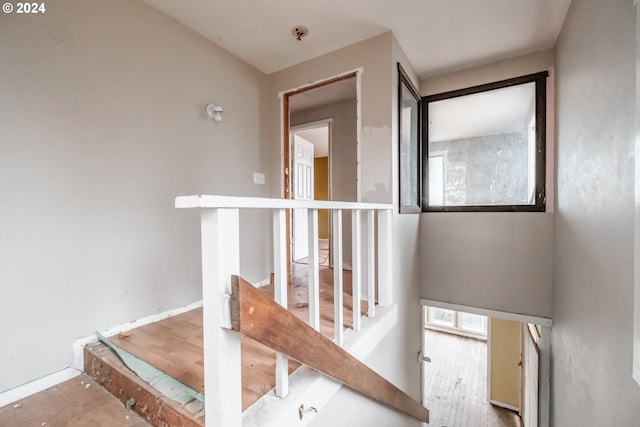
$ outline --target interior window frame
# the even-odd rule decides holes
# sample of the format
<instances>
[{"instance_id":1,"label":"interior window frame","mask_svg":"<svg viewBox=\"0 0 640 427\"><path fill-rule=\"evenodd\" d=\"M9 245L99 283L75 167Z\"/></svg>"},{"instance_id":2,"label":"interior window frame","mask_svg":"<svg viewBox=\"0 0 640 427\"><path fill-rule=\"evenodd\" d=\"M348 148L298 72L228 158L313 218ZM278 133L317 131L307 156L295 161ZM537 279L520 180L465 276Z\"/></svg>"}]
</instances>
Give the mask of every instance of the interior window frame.
<instances>
[{"instance_id":1,"label":"interior window frame","mask_svg":"<svg viewBox=\"0 0 640 427\"><path fill-rule=\"evenodd\" d=\"M422 97L422 181L422 212L546 212L546 82L549 72L544 71L518 77ZM536 136L535 203L530 205L470 205L448 206L429 206L429 134L428 130L429 116L429 103L520 85L535 83L535 124Z\"/></svg>"},{"instance_id":2,"label":"interior window frame","mask_svg":"<svg viewBox=\"0 0 640 427\"><path fill-rule=\"evenodd\" d=\"M398 96L397 103L398 125L398 184L399 214L418 214L422 212L422 174L421 170L422 156L422 127L421 122L423 114L422 107L421 95L400 63L397 63L398 73ZM402 111L403 88L406 88L416 102L417 114L416 132L417 138L416 152L411 154L416 156L416 172L416 184L415 193L411 193L417 199L414 205L403 199L403 188L411 184L403 181L403 169L408 165L404 165L401 158L403 133Z\"/></svg>"},{"instance_id":3,"label":"interior window frame","mask_svg":"<svg viewBox=\"0 0 640 427\"><path fill-rule=\"evenodd\" d=\"M426 311L425 328L437 331L451 333L462 336L476 338L486 340L488 333L488 316L471 313L465 313L470 314L484 318L484 331L480 331L475 329L467 328L461 326L461 321L460 317L464 313L457 310L440 308L440 307L427 306ZM442 323L434 322L432 310L437 309L449 311L453 313L453 325L449 325Z\"/></svg>"}]
</instances>

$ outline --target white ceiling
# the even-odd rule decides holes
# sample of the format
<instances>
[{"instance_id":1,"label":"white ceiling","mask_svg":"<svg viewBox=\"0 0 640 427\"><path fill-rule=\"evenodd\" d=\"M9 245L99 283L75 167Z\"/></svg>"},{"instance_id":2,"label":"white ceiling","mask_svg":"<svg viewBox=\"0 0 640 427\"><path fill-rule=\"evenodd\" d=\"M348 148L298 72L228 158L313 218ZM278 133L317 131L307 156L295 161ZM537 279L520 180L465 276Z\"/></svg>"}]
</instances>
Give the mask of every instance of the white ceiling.
<instances>
[{"instance_id":1,"label":"white ceiling","mask_svg":"<svg viewBox=\"0 0 640 427\"><path fill-rule=\"evenodd\" d=\"M429 142L434 142L460 139L513 132L521 132L527 128L534 114L535 108L535 83L524 84L491 91L433 102L428 104L429 128Z\"/></svg>"},{"instance_id":2,"label":"white ceiling","mask_svg":"<svg viewBox=\"0 0 640 427\"><path fill-rule=\"evenodd\" d=\"M144 0L149 4L179 21L230 52L268 74L388 31L393 31L419 76L423 77L516 56L551 47L555 42L571 0L316 0L192 0L186 1L164 0ZM310 34L299 43L290 33L291 28L300 25L308 26Z\"/></svg>"}]
</instances>

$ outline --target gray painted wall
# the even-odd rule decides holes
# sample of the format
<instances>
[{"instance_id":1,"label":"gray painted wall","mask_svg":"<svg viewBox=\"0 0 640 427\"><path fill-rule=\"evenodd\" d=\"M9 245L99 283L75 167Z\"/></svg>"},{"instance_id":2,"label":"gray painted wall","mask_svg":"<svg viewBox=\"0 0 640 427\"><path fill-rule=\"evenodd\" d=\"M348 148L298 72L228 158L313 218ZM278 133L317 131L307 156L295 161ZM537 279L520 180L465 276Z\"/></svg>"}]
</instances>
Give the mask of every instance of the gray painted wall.
<instances>
[{"instance_id":1,"label":"gray painted wall","mask_svg":"<svg viewBox=\"0 0 640 427\"><path fill-rule=\"evenodd\" d=\"M267 76L142 2L122 0L106 1L56 0L43 16L0 15L0 195L0 367L0 392L66 367L72 362L72 341L96 331L201 300L199 212L174 209L174 197L187 194L223 194L267 196L267 187L252 184L252 171L268 171L262 142L266 132ZM267 279L269 242L263 230L269 230L269 219L254 215L246 216L241 238L245 255L240 269L251 280ZM211 101L225 108L224 120L218 124L205 117L204 106Z\"/></svg>"},{"instance_id":2,"label":"gray painted wall","mask_svg":"<svg viewBox=\"0 0 640 427\"><path fill-rule=\"evenodd\" d=\"M557 157L558 193L555 219L552 360L552 420L554 426L637 426L640 421L640 387L632 378L633 246L634 161L635 43L635 12L632 0L574 0L568 13L556 47L557 93Z\"/></svg>"},{"instance_id":3,"label":"gray painted wall","mask_svg":"<svg viewBox=\"0 0 640 427\"><path fill-rule=\"evenodd\" d=\"M429 95L491 82L547 70L551 73L547 81L547 171L546 188L548 197L546 213L422 213L420 223L421 285L420 296L427 299L489 309L549 318L552 314L552 265L554 170L554 85L553 50L545 50L540 52L483 66L422 80L419 86L423 95Z\"/></svg>"},{"instance_id":4,"label":"gray painted wall","mask_svg":"<svg viewBox=\"0 0 640 427\"><path fill-rule=\"evenodd\" d=\"M553 226L553 213L516 213L512 212L480 213L460 213L446 212L422 214L420 227L421 231L422 283L421 297L432 300L521 314L550 318L551 314Z\"/></svg>"}]
</instances>

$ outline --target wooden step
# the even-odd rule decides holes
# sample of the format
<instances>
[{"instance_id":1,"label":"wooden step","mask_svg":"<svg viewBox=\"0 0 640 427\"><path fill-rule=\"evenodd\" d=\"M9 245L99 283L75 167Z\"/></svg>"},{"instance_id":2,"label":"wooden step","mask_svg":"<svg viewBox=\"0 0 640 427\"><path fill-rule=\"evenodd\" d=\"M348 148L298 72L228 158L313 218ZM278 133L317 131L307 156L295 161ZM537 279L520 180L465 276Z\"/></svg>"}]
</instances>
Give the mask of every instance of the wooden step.
<instances>
[{"instance_id":1,"label":"wooden step","mask_svg":"<svg viewBox=\"0 0 640 427\"><path fill-rule=\"evenodd\" d=\"M6 406L0 408L0 426L80 426L111 427L115 426L128 427L149 427L148 423L125 406L88 376L83 374Z\"/></svg>"},{"instance_id":2,"label":"wooden step","mask_svg":"<svg viewBox=\"0 0 640 427\"><path fill-rule=\"evenodd\" d=\"M173 426L178 427L195 427L204 426L204 409L200 402L195 401L183 407L178 403L170 399L141 379L126 366L114 352L102 343L94 343L85 347L84 356L85 372L120 401L128 408L135 412L152 426L159 427Z\"/></svg>"}]
</instances>

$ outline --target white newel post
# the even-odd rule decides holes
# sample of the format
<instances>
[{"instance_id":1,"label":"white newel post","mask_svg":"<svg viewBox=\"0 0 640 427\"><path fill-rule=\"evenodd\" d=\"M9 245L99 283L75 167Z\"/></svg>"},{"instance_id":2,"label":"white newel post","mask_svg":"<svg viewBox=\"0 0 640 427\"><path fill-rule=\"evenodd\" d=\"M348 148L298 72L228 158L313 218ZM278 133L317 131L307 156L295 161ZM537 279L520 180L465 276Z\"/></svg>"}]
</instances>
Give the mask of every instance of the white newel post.
<instances>
[{"instance_id":1,"label":"white newel post","mask_svg":"<svg viewBox=\"0 0 640 427\"><path fill-rule=\"evenodd\" d=\"M333 249L334 279L334 332L335 336L334 340L339 346L343 346L343 326L344 322L343 307L343 268L342 233L342 212L339 208L332 211L333 216L332 220L333 224Z\"/></svg>"},{"instance_id":2,"label":"white newel post","mask_svg":"<svg viewBox=\"0 0 640 427\"><path fill-rule=\"evenodd\" d=\"M352 213L352 300L353 330L358 332L361 328L361 297L362 275L361 250L361 214L360 210L353 210Z\"/></svg>"},{"instance_id":3,"label":"white newel post","mask_svg":"<svg viewBox=\"0 0 640 427\"><path fill-rule=\"evenodd\" d=\"M308 209L308 238L309 248L308 267L309 289L309 324L316 330L320 331L319 284L319 258L318 235L318 209Z\"/></svg>"},{"instance_id":4,"label":"white newel post","mask_svg":"<svg viewBox=\"0 0 640 427\"><path fill-rule=\"evenodd\" d=\"M378 213L378 303L383 306L388 306L393 304L392 283L392 210L379 210Z\"/></svg>"},{"instance_id":5,"label":"white newel post","mask_svg":"<svg viewBox=\"0 0 640 427\"><path fill-rule=\"evenodd\" d=\"M273 211L273 240L274 274L274 298L275 302L286 308L288 304L287 293L287 286L288 282L287 273L286 236L286 209L278 209ZM276 383L276 396L283 398L288 394L288 358L283 354L277 351L276 356L276 371L275 375Z\"/></svg>"},{"instance_id":6,"label":"white newel post","mask_svg":"<svg viewBox=\"0 0 640 427\"><path fill-rule=\"evenodd\" d=\"M242 421L241 354L240 336L226 328L230 327L229 295L231 294L231 275L239 275L239 209L202 209L201 217L203 300L204 381L205 395L206 425L220 427L239 427Z\"/></svg>"}]
</instances>

